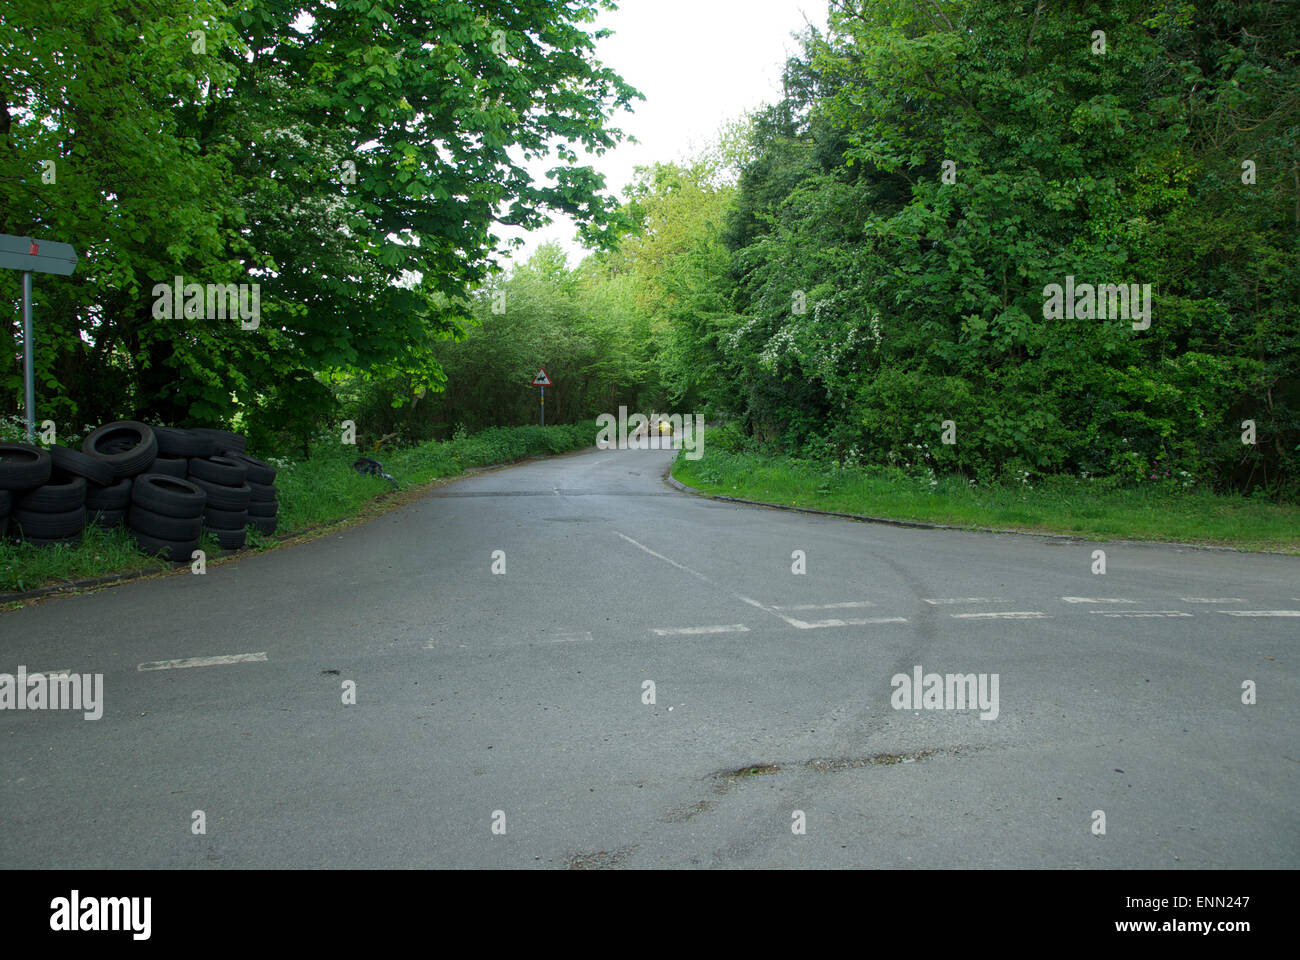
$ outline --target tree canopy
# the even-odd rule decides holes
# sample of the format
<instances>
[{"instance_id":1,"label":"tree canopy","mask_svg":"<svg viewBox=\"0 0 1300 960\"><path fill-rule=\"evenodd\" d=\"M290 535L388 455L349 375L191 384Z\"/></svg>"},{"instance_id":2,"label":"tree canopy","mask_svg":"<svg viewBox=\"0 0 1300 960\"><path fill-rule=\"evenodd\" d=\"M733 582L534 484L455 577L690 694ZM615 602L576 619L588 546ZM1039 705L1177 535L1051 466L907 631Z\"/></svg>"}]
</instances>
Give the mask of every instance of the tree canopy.
<instances>
[{"instance_id":1,"label":"tree canopy","mask_svg":"<svg viewBox=\"0 0 1300 960\"><path fill-rule=\"evenodd\" d=\"M594 57L594 16L608 1L246 0L15 0L0 11L0 232L73 242L82 257L75 277L40 289L37 351L43 408L49 415L88 422L130 413L178 423L228 421L236 411L265 432L318 418L333 400L322 379L342 372L376 376L400 373L428 387L443 379L428 341L454 330L469 290L490 276L495 263L494 223L534 227L558 210L572 215L598 241L612 226L616 209L598 173L578 163L578 148L601 152L623 139L611 118L640 95ZM177 276L196 283L258 283L262 317L255 331L224 319L184 317L160 323L151 290ZM10 366L0 387L16 399L22 391L19 370ZM527 164L550 157L556 163L537 181ZM0 294L16 301L16 276L6 271Z\"/></svg>"}]
</instances>

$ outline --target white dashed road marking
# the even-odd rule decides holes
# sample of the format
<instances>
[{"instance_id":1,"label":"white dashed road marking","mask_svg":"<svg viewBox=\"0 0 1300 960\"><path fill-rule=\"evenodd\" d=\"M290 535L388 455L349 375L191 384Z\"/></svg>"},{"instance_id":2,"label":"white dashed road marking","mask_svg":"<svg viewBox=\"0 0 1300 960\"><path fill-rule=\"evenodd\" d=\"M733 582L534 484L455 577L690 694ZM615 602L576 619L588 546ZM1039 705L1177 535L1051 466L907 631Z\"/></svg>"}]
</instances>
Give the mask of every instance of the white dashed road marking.
<instances>
[{"instance_id":1,"label":"white dashed road marking","mask_svg":"<svg viewBox=\"0 0 1300 960\"><path fill-rule=\"evenodd\" d=\"M1113 618L1173 618L1177 617L1188 618L1193 617L1193 614L1181 611L1128 611L1116 612L1097 610L1092 610L1091 613Z\"/></svg>"},{"instance_id":2,"label":"white dashed road marking","mask_svg":"<svg viewBox=\"0 0 1300 960\"><path fill-rule=\"evenodd\" d=\"M1231 616L1250 617L1300 617L1300 610L1260 610L1252 611L1224 610L1215 612Z\"/></svg>"},{"instance_id":3,"label":"white dashed road marking","mask_svg":"<svg viewBox=\"0 0 1300 960\"><path fill-rule=\"evenodd\" d=\"M1074 604L1082 604L1080 603L1093 604L1111 603L1130 604L1137 603L1136 600L1120 598L1096 598L1074 597L1060 597L1063 602Z\"/></svg>"},{"instance_id":4,"label":"white dashed road marking","mask_svg":"<svg viewBox=\"0 0 1300 960\"><path fill-rule=\"evenodd\" d=\"M1003 598L975 598L951 598L923 599L925 603L933 605L947 605L981 603L993 603L1008 602Z\"/></svg>"},{"instance_id":5,"label":"white dashed road marking","mask_svg":"<svg viewBox=\"0 0 1300 960\"><path fill-rule=\"evenodd\" d=\"M1211 598L1189 597L1179 597L1184 602L1195 603L1215 604L1237 602L1245 602L1242 598Z\"/></svg>"},{"instance_id":6,"label":"white dashed road marking","mask_svg":"<svg viewBox=\"0 0 1300 960\"><path fill-rule=\"evenodd\" d=\"M874 606L874 602L866 601L850 601L844 602L821 604L801 604L781 606L772 606L773 610L796 611L806 611L813 610L857 608Z\"/></svg>"},{"instance_id":7,"label":"white dashed road marking","mask_svg":"<svg viewBox=\"0 0 1300 960\"><path fill-rule=\"evenodd\" d=\"M142 663L136 668L140 671L151 671L224 665L247 662L267 662L267 654L263 652L220 656L180 659Z\"/></svg>"},{"instance_id":8,"label":"white dashed road marking","mask_svg":"<svg viewBox=\"0 0 1300 960\"><path fill-rule=\"evenodd\" d=\"M952 618L969 619L1047 619L1052 617L1044 613L1036 611L1005 611L1003 612L989 612L952 614Z\"/></svg>"},{"instance_id":9,"label":"white dashed road marking","mask_svg":"<svg viewBox=\"0 0 1300 960\"><path fill-rule=\"evenodd\" d=\"M546 639L541 642L550 643L590 642L594 639L591 631L581 631L579 632L565 633L557 634L555 637Z\"/></svg>"},{"instance_id":10,"label":"white dashed road marking","mask_svg":"<svg viewBox=\"0 0 1300 960\"><path fill-rule=\"evenodd\" d=\"M749 628L743 624L733 624L731 625L722 625L695 627L669 628L661 628L653 629L652 632L659 636L682 635L696 635L749 632Z\"/></svg>"},{"instance_id":11,"label":"white dashed road marking","mask_svg":"<svg viewBox=\"0 0 1300 960\"><path fill-rule=\"evenodd\" d=\"M882 617L844 620L840 619L830 619L810 622L792 618L785 618L790 625L798 629L812 629L832 627L857 626L891 623L906 623L908 619L901 617Z\"/></svg>"}]
</instances>

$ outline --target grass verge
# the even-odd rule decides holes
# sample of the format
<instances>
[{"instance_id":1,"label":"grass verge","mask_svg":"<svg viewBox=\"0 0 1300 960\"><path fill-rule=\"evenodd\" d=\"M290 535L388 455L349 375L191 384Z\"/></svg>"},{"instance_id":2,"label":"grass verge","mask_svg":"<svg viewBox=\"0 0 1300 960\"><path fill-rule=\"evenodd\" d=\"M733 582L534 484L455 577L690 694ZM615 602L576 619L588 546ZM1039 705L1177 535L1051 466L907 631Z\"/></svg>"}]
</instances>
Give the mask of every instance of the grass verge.
<instances>
[{"instance_id":1,"label":"grass verge","mask_svg":"<svg viewBox=\"0 0 1300 960\"><path fill-rule=\"evenodd\" d=\"M332 446L316 450L311 457L280 466L276 481L279 504L279 527L274 537L264 537L250 527L245 551L264 551L313 531L381 512L389 507L395 491L387 481L357 473L350 465L360 456L371 455L356 447ZM432 482L462 474L467 468L514 462L531 456L563 453L593 445L598 430L594 420L572 425L493 428L461 439L427 443L376 455L404 492L416 494ZM175 569L177 564L141 553L125 529L102 530L93 526L87 528L81 545L39 547L0 539L0 594L24 592L76 581L140 572L162 572ZM210 536L200 545L212 558L223 552Z\"/></svg>"},{"instance_id":2,"label":"grass verge","mask_svg":"<svg viewBox=\"0 0 1300 960\"><path fill-rule=\"evenodd\" d=\"M1031 478L1025 483L976 488L960 477L916 478L894 467L847 467L744 452L730 452L714 446L695 462L678 455L672 475L681 482L710 494L888 519L928 522L962 527L1006 529L1104 539L1162 541L1300 554L1300 507L1165 486L1118 486L1105 479L1086 480L1062 476Z\"/></svg>"}]
</instances>

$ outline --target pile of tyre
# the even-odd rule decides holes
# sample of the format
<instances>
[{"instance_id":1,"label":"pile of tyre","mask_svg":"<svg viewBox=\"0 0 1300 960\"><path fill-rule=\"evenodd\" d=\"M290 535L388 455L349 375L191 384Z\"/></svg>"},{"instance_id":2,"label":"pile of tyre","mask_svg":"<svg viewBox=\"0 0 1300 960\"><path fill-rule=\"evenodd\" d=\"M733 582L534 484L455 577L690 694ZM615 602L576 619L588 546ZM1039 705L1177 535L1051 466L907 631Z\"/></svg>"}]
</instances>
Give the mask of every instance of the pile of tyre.
<instances>
[{"instance_id":1,"label":"pile of tyre","mask_svg":"<svg viewBox=\"0 0 1300 960\"><path fill-rule=\"evenodd\" d=\"M274 466L246 454L244 437L228 431L203 428L185 430L122 420L99 428L86 437L80 452L56 445L47 450L26 444L0 443L0 535L7 529L16 539L40 545L79 542L88 521L107 528L124 524L144 552L188 561L207 529L225 550L244 547L248 524L270 535L279 523Z\"/></svg>"},{"instance_id":2,"label":"pile of tyre","mask_svg":"<svg viewBox=\"0 0 1300 960\"><path fill-rule=\"evenodd\" d=\"M0 529L14 533L25 541L40 545L80 542L87 520L86 500L89 486L86 474L104 480L112 480L111 466L57 444L48 450L20 443L0 443Z\"/></svg>"}]
</instances>

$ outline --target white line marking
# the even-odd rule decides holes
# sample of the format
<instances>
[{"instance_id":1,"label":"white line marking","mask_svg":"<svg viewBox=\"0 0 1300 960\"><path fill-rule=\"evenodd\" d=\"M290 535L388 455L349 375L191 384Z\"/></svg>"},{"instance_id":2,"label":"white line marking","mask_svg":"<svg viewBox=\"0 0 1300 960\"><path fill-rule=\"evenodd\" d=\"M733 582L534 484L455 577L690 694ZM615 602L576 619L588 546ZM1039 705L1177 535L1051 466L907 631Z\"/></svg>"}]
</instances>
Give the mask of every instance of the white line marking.
<instances>
[{"instance_id":1,"label":"white line marking","mask_svg":"<svg viewBox=\"0 0 1300 960\"><path fill-rule=\"evenodd\" d=\"M1189 618L1195 615L1182 611L1129 611L1115 612L1099 610L1091 610L1090 613L1097 614L1112 618L1172 618L1176 617Z\"/></svg>"},{"instance_id":2,"label":"white line marking","mask_svg":"<svg viewBox=\"0 0 1300 960\"><path fill-rule=\"evenodd\" d=\"M710 578L695 570L649 548L630 537L618 531L614 531L618 536L647 553L713 586L718 586ZM735 593L727 591L730 596L780 619L791 626L800 629L812 629L815 625L780 613L776 608L767 606L754 599ZM907 622L899 617L878 621L864 620L860 622L846 621L825 621L820 625L864 625L875 622Z\"/></svg>"},{"instance_id":3,"label":"white line marking","mask_svg":"<svg viewBox=\"0 0 1300 960\"><path fill-rule=\"evenodd\" d=\"M670 564L675 567L696 577L707 583L713 583L709 578L695 570L657 552L618 531L614 531L618 536L647 553Z\"/></svg>"},{"instance_id":4,"label":"white line marking","mask_svg":"<svg viewBox=\"0 0 1300 960\"><path fill-rule=\"evenodd\" d=\"M850 619L848 620L832 619L809 622L792 618L785 618L790 625L798 629L811 629L831 627L858 626L891 623L906 623L908 619L901 617Z\"/></svg>"},{"instance_id":5,"label":"white line marking","mask_svg":"<svg viewBox=\"0 0 1300 960\"><path fill-rule=\"evenodd\" d=\"M142 663L136 668L140 671L148 671L178 669L223 665L246 662L267 662L267 654L263 652L219 656L181 659Z\"/></svg>"},{"instance_id":6,"label":"white line marking","mask_svg":"<svg viewBox=\"0 0 1300 960\"><path fill-rule=\"evenodd\" d=\"M659 636L680 635L696 635L749 632L749 628L743 624L734 624L730 625L723 625L696 627L670 628L654 629L651 631Z\"/></svg>"},{"instance_id":7,"label":"white line marking","mask_svg":"<svg viewBox=\"0 0 1300 960\"><path fill-rule=\"evenodd\" d=\"M1022 611L1018 612L989 612L956 614L950 615L954 618L969 619L1046 619L1051 617L1045 613L1034 611Z\"/></svg>"},{"instance_id":8,"label":"white line marking","mask_svg":"<svg viewBox=\"0 0 1300 960\"><path fill-rule=\"evenodd\" d=\"M874 606L874 602L864 601L843 602L822 604L801 604L781 606L773 606L773 610L796 611L806 611L813 610L859 608Z\"/></svg>"},{"instance_id":9,"label":"white line marking","mask_svg":"<svg viewBox=\"0 0 1300 960\"><path fill-rule=\"evenodd\" d=\"M580 631L582 632L564 633L558 634L553 638L545 639L540 642L549 643L590 642L594 639L591 631Z\"/></svg>"},{"instance_id":10,"label":"white line marking","mask_svg":"<svg viewBox=\"0 0 1300 960\"><path fill-rule=\"evenodd\" d=\"M1231 616L1252 617L1300 617L1300 610L1265 610L1251 611L1226 610L1215 612Z\"/></svg>"},{"instance_id":11,"label":"white line marking","mask_svg":"<svg viewBox=\"0 0 1300 960\"><path fill-rule=\"evenodd\" d=\"M1215 604L1233 602L1246 602L1241 598L1211 598L1189 597L1179 597L1183 602L1194 603L1198 603Z\"/></svg>"},{"instance_id":12,"label":"white line marking","mask_svg":"<svg viewBox=\"0 0 1300 960\"><path fill-rule=\"evenodd\" d=\"M1138 603L1136 600L1120 598L1092 598L1064 596L1060 598L1063 602L1074 604L1084 603L1089 604L1115 603L1128 604Z\"/></svg>"},{"instance_id":13,"label":"white line marking","mask_svg":"<svg viewBox=\"0 0 1300 960\"><path fill-rule=\"evenodd\" d=\"M952 598L924 599L924 602L933 605L948 605L974 603L985 603L1008 602L1003 598L971 598Z\"/></svg>"},{"instance_id":14,"label":"white line marking","mask_svg":"<svg viewBox=\"0 0 1300 960\"><path fill-rule=\"evenodd\" d=\"M623 539L649 554L679 569L696 577L711 586L719 586L703 574L687 566L659 553L618 531L613 531ZM757 601L732 592L727 591L729 595L745 603L790 623L790 619Z\"/></svg>"}]
</instances>

